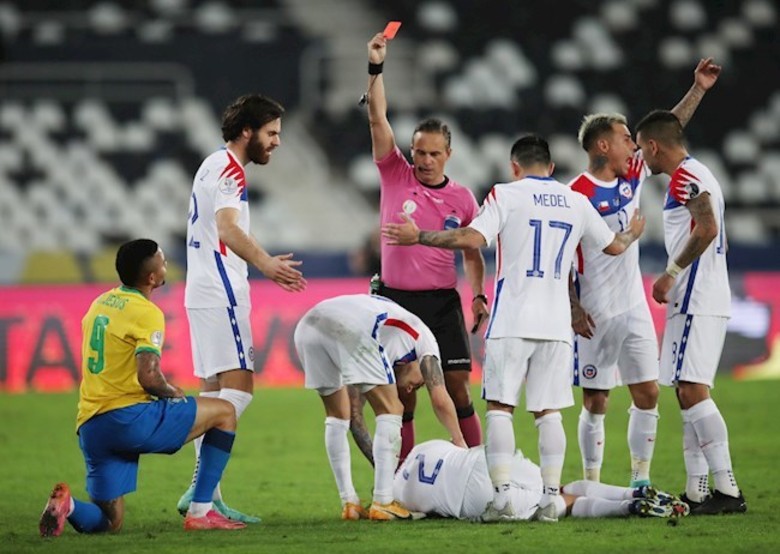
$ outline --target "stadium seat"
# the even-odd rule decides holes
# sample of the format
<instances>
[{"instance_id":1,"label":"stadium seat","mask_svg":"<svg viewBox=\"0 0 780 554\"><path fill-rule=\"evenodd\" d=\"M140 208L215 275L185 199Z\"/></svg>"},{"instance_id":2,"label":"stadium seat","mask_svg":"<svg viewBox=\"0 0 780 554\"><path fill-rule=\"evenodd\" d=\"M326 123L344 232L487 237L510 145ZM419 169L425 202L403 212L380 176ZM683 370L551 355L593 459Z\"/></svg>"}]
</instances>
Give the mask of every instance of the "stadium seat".
<instances>
[{"instance_id":1,"label":"stadium seat","mask_svg":"<svg viewBox=\"0 0 780 554\"><path fill-rule=\"evenodd\" d=\"M36 251L28 254L25 266L20 279L21 284L74 283L83 281L83 274L75 255L68 251Z\"/></svg>"}]
</instances>

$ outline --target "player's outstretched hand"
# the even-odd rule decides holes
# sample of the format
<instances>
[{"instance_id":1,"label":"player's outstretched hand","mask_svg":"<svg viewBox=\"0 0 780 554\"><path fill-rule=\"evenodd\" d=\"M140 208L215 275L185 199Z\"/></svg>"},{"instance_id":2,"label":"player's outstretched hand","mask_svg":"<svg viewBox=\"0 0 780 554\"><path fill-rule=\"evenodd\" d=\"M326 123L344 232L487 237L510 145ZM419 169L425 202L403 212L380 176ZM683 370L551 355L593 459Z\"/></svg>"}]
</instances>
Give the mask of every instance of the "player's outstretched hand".
<instances>
[{"instance_id":1,"label":"player's outstretched hand","mask_svg":"<svg viewBox=\"0 0 780 554\"><path fill-rule=\"evenodd\" d=\"M709 90L716 82L720 74L722 68L713 62L713 58L710 57L705 59L701 59L697 65L694 72L694 80L695 84L705 90Z\"/></svg>"},{"instance_id":2,"label":"player's outstretched hand","mask_svg":"<svg viewBox=\"0 0 780 554\"><path fill-rule=\"evenodd\" d=\"M305 290L307 284L301 272L294 267L300 266L303 262L292 259L293 253L288 253L269 257L263 267L259 268L265 276L273 281L282 288L289 292L299 292Z\"/></svg>"},{"instance_id":3,"label":"player's outstretched hand","mask_svg":"<svg viewBox=\"0 0 780 554\"><path fill-rule=\"evenodd\" d=\"M382 32L375 35L368 43L368 57L370 63L377 64L383 63L386 56L387 46L387 39L384 37Z\"/></svg>"},{"instance_id":4,"label":"player's outstretched hand","mask_svg":"<svg viewBox=\"0 0 780 554\"><path fill-rule=\"evenodd\" d=\"M406 246L419 244L420 230L411 217L404 213L399 214L405 223L387 223L382 228L382 233L388 240L388 245L397 245Z\"/></svg>"}]
</instances>

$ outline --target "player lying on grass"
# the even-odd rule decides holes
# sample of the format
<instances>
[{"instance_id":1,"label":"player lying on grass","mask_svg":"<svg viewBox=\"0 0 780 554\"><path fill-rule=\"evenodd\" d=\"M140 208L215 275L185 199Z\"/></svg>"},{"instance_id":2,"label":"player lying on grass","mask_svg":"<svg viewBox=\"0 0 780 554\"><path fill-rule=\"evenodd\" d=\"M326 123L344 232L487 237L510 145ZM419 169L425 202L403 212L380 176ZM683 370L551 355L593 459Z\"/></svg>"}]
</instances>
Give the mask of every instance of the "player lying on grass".
<instances>
[{"instance_id":1,"label":"player lying on grass","mask_svg":"<svg viewBox=\"0 0 780 554\"><path fill-rule=\"evenodd\" d=\"M442 440L433 440L416 445L396 474L393 485L393 496L410 510L447 517L478 521L493 498L493 488L488 471L484 445L466 450ZM648 486L633 488L620 487L582 480L567 484L556 498L557 518L565 515L588 518L636 515L642 517L674 517L688 515L689 507L677 498ZM515 515L502 517L497 521L512 521L535 520L540 510L539 504L542 497L543 483L540 468L522 455L518 449L512 460L510 496Z\"/></svg>"},{"instance_id":2,"label":"player lying on grass","mask_svg":"<svg viewBox=\"0 0 780 554\"><path fill-rule=\"evenodd\" d=\"M140 238L122 245L117 252L116 266L122 285L100 295L92 304L82 321L83 338L82 349L83 359L77 421L77 432L87 468L86 486L91 502L72 499L67 483L60 483L55 486L40 519L39 528L42 537L60 536L67 520L78 532L91 533L121 530L124 517L124 495L136 490L139 455L149 453L171 454L196 437L203 435L200 468L192 501L184 523L185 530L210 529L242 529L245 524L228 520L212 509L212 493L220 479L230 456L236 428L236 415L232 404L222 399L185 397L181 389L167 382L160 368L165 323L163 313L150 299L153 290L164 284L167 270L165 256L155 241Z\"/></svg>"},{"instance_id":3,"label":"player lying on grass","mask_svg":"<svg viewBox=\"0 0 780 554\"><path fill-rule=\"evenodd\" d=\"M317 390L325 407L325 445L342 503L342 518L352 520L368 518L375 520L416 519L424 515L411 512L393 499L392 485L400 449L403 406L398 397L398 387L410 392L426 384L435 413L456 445L466 448L454 406L445 388L437 344L431 332L418 317L385 297L362 295L345 295L323 301L307 312L296 327L294 338L296 348L305 372L305 387ZM354 385L367 399L376 414L376 426L372 448L374 464L374 483L373 502L367 512L362 506L352 481L350 452L347 435L350 424L350 399L346 388Z\"/></svg>"}]
</instances>

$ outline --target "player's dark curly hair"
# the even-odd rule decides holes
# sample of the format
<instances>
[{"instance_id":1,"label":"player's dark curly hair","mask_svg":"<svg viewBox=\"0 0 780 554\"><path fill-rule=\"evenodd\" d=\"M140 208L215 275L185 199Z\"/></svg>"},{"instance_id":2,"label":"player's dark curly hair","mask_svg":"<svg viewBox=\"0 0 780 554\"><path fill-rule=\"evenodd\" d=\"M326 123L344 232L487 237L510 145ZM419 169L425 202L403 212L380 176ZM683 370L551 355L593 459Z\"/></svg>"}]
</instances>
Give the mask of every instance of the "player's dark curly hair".
<instances>
[{"instance_id":1,"label":"player's dark curly hair","mask_svg":"<svg viewBox=\"0 0 780 554\"><path fill-rule=\"evenodd\" d=\"M244 129L249 128L254 131L259 129L268 123L281 117L285 111L284 107L278 102L268 97L258 94L243 95L226 108L222 120L222 134L225 142L234 140L240 136Z\"/></svg>"},{"instance_id":2,"label":"player's dark curly hair","mask_svg":"<svg viewBox=\"0 0 780 554\"><path fill-rule=\"evenodd\" d=\"M145 270L146 262L155 255L159 248L158 243L149 239L137 239L125 243L120 246L117 252L115 266L121 282L126 286L131 287L136 287L147 272Z\"/></svg>"},{"instance_id":3,"label":"player's dark curly hair","mask_svg":"<svg viewBox=\"0 0 780 554\"><path fill-rule=\"evenodd\" d=\"M549 146L545 139L537 135L527 135L518 139L512 146L510 156L511 160L515 162L522 167L529 167L540 164L547 165L551 164L551 156Z\"/></svg>"}]
</instances>

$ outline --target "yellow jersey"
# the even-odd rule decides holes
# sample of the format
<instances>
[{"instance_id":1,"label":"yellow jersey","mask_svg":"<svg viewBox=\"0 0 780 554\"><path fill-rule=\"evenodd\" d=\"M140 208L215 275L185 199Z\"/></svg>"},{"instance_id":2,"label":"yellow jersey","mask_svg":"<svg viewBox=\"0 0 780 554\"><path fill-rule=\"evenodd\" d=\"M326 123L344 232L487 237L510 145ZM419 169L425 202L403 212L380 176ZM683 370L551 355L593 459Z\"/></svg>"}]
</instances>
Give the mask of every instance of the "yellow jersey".
<instances>
[{"instance_id":1,"label":"yellow jersey","mask_svg":"<svg viewBox=\"0 0 780 554\"><path fill-rule=\"evenodd\" d=\"M138 382L136 356L140 352L148 351L161 355L165 325L163 312L137 289L121 286L104 293L94 300L82 321L82 378L77 419L77 429L91 417L116 409L151 401L151 397Z\"/></svg>"}]
</instances>

